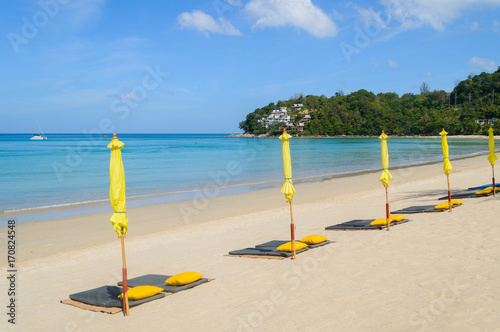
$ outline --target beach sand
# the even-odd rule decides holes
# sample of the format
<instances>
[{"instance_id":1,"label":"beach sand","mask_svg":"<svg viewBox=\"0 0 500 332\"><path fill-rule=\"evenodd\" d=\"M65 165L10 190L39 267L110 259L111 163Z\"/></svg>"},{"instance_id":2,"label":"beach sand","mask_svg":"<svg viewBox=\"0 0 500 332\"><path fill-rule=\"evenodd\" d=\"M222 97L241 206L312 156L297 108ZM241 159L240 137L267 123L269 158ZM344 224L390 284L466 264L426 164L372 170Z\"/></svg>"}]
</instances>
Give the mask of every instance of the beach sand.
<instances>
[{"instance_id":1,"label":"beach sand","mask_svg":"<svg viewBox=\"0 0 500 332\"><path fill-rule=\"evenodd\" d=\"M320 329L331 331L500 331L500 230L498 197L464 199L464 205L449 212L408 215L412 222L392 227L390 232L377 230L344 232L326 231L325 227L353 219L385 218L385 192L376 173L296 185L293 207L297 238L313 234L323 234L335 243L299 254L296 260L253 259L225 256L229 251L249 247L271 240L289 239L290 212L279 187L255 192L128 209L129 229L125 242L129 278L147 274L174 274L187 271L196 271L215 281L131 309L130 317L91 312L60 303L70 294L120 281L122 261L120 243L109 221L111 212L40 222L30 222L17 225L17 264L16 325L8 324L6 312L8 283L5 277L0 284L3 312L0 330L35 331L314 331ZM394 178L389 185L389 199L392 210L414 205L438 204L437 198L446 194L446 179L440 163L391 171ZM491 167L484 156L452 161L453 169L450 178L452 191L491 182ZM4 251L7 229L0 229ZM5 255L0 264L2 271L7 271Z\"/></svg>"}]
</instances>

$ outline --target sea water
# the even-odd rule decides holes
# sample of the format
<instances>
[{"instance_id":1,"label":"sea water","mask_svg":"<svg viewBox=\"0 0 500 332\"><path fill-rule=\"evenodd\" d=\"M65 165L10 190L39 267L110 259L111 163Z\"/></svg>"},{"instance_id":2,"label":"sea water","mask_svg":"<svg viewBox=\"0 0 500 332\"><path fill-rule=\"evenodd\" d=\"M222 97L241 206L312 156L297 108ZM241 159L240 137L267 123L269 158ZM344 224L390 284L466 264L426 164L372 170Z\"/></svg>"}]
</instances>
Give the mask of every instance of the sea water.
<instances>
[{"instance_id":1,"label":"sea water","mask_svg":"<svg viewBox=\"0 0 500 332\"><path fill-rule=\"evenodd\" d=\"M199 198L201 193L205 196L221 195L273 187L279 191L283 180L283 169L281 151L281 141L277 138L239 138L229 137L225 134L118 134L119 139L126 145L122 148L122 154L126 179L126 190L128 207ZM0 134L0 212L0 216L13 213L18 222L34 219L41 220L67 216L87 212L111 210L109 203L109 169L110 149L106 146L111 140L111 135L61 134L50 134L45 141L31 141L29 134ZM381 169L379 138L291 138L290 143L294 183L309 181L320 181L334 177ZM414 165L442 160L441 138L389 138L388 143L391 167ZM487 140L449 138L450 159L488 153Z\"/></svg>"}]
</instances>

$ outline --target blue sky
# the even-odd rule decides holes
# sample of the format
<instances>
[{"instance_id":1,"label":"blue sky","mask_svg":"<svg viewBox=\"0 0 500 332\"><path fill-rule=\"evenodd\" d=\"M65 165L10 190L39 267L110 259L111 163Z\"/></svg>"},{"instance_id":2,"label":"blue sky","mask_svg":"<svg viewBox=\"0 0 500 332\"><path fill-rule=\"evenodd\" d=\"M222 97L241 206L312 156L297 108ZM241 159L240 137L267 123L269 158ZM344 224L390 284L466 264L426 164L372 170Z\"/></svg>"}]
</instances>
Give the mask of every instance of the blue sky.
<instances>
[{"instance_id":1,"label":"blue sky","mask_svg":"<svg viewBox=\"0 0 500 332\"><path fill-rule=\"evenodd\" d=\"M374 92L419 93L419 87L425 80L431 89L451 91L456 81L464 79L470 74L495 71L500 64L500 0L385 0L377 1L274 0L142 1L94 0L17 0L3 3L0 18L2 40L0 88L2 99L0 133L35 132L37 119L46 133L69 132L76 133L94 131L132 133L239 133L238 124L250 112L269 103L287 99L298 93L331 96L341 89L347 93L362 89Z\"/></svg>"}]
</instances>

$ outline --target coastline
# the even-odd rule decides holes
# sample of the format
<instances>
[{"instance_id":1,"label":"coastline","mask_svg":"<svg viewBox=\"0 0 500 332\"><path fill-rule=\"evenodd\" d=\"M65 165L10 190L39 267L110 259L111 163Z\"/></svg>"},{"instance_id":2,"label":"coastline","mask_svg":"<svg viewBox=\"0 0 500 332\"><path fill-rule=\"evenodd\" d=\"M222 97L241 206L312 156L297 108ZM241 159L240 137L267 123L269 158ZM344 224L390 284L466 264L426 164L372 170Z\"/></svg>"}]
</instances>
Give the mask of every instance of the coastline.
<instances>
[{"instance_id":1,"label":"coastline","mask_svg":"<svg viewBox=\"0 0 500 332\"><path fill-rule=\"evenodd\" d=\"M134 207L191 199L200 195L207 197L246 192L279 185L282 177L280 140L230 139L221 134L199 136L185 135L134 135L124 136L128 141L126 153L127 164L127 206ZM0 217L15 216L21 222L32 220L44 220L109 210L107 169L109 156L104 150L96 148L87 152L79 152L78 141L86 139L84 135L61 135L47 144L39 145L35 152L48 151L38 157L33 153L24 153L32 144L16 139L12 145L8 139L4 147L13 151L12 157L6 160L6 171L2 174L7 185L3 189ZM361 139L314 140L297 140L293 149L294 181L317 181L362 171L379 169L379 138ZM414 165L427 161L442 161L441 139L403 139L393 138L390 143L391 167ZM474 155L487 151L486 140L463 140L450 141L450 153L453 161L456 156ZM42 160L43 167L26 170L35 181L29 182L25 172L14 165L28 157L29 163ZM206 167L200 168L192 161L201 158L208 161ZM156 160L145 169L142 161L151 159ZM356 150L366 150L367 155L359 155ZM60 144L66 146L64 150L57 148ZM167 173L164 165L169 165ZM0 226L5 225L0 218Z\"/></svg>"},{"instance_id":2,"label":"coastline","mask_svg":"<svg viewBox=\"0 0 500 332\"><path fill-rule=\"evenodd\" d=\"M358 135L336 135L332 136L312 135L310 136L293 134L292 132L292 137L297 138L329 138L333 139L346 138L377 138L380 136ZM225 137L240 138L275 138L279 136L275 136L267 134L262 134L258 135L247 133L242 133L238 134L230 134ZM447 135L447 138L452 139L488 139L488 135ZM397 135L395 136L389 136L389 138L442 138L438 135ZM496 135L494 139L500 139L500 135Z\"/></svg>"},{"instance_id":3,"label":"coastline","mask_svg":"<svg viewBox=\"0 0 500 332\"><path fill-rule=\"evenodd\" d=\"M273 180L254 181L223 186L218 186L170 192L156 192L135 196L127 196L127 200L128 206L133 208L153 206L155 205L189 201L194 197L201 197L205 199L211 199L218 196L225 196L263 190L273 187L277 188L281 186L282 178ZM78 215L92 214L109 210L109 199L100 199L100 200L69 203L12 210L6 210L0 211L0 227L5 227L7 218L22 218L21 223L29 221L37 222L71 217ZM347 178L367 174L376 173L381 170L379 168L343 173L334 173L318 174L310 176L294 178L294 184L322 182L340 178ZM391 171L399 170L409 168L437 164L443 161L428 161L420 163L394 166L390 167ZM451 161L461 160L489 154L485 152L476 154L452 158ZM164 196L178 195L174 198L164 201ZM212 195L213 192L218 194ZM61 212L58 216L57 212Z\"/></svg>"}]
</instances>

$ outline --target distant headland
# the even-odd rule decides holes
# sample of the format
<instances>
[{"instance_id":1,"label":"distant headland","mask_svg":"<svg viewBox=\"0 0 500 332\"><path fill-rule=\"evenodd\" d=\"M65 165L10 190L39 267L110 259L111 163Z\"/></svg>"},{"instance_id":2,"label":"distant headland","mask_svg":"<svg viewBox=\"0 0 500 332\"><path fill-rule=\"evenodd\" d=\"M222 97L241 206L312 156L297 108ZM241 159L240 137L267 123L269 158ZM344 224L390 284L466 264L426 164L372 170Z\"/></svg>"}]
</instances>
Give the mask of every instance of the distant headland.
<instances>
[{"instance_id":1,"label":"distant headland","mask_svg":"<svg viewBox=\"0 0 500 332\"><path fill-rule=\"evenodd\" d=\"M420 94L406 93L401 96L392 92L375 94L364 89L348 94L339 91L329 98L324 95L319 96L298 94L285 101L272 102L268 105L257 109L247 115L245 120L239 123L239 128L245 132L231 137L273 137L279 135L283 128L296 137L331 137L335 138L348 137L378 137L383 129L388 135L406 137L427 137L437 135L444 128L451 136L456 135L476 136L487 135L487 130L491 125L496 132L500 132L500 95L500 68L494 73L482 73L478 75L470 75L464 80L459 82L451 92L440 90L430 91L428 84L423 82L420 87Z\"/></svg>"}]
</instances>

